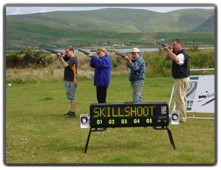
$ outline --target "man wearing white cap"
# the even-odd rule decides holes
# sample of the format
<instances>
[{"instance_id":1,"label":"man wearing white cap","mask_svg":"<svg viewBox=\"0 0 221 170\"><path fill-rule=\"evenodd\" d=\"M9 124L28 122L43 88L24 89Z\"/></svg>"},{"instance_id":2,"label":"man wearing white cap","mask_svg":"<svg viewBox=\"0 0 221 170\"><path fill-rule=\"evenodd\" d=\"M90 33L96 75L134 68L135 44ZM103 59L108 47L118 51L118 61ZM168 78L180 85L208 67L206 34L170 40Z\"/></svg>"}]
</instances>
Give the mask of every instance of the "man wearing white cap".
<instances>
[{"instance_id":1,"label":"man wearing white cap","mask_svg":"<svg viewBox=\"0 0 221 170\"><path fill-rule=\"evenodd\" d=\"M133 90L133 102L137 103L142 102L142 93L141 95L143 85L144 85L145 74L146 72L146 68L144 60L142 56L140 56L140 50L137 48L133 48L131 52L132 56L132 58L130 58L127 56L124 57L124 58L127 62L127 68L128 66L131 70L129 76L129 81L131 81L131 83Z\"/></svg>"}]
</instances>

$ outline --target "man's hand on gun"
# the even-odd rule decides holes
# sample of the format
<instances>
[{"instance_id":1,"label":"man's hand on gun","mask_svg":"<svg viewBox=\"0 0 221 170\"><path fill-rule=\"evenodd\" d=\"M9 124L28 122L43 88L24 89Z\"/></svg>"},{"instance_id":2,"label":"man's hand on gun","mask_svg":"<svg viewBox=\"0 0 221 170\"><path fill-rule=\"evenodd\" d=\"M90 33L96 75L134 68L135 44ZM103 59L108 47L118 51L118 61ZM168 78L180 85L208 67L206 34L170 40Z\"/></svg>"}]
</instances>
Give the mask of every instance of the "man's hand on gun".
<instances>
[{"instance_id":1,"label":"man's hand on gun","mask_svg":"<svg viewBox=\"0 0 221 170\"><path fill-rule=\"evenodd\" d=\"M65 59L62 59L65 57L65 53L61 53L60 52L56 53L56 55L60 61Z\"/></svg>"},{"instance_id":2,"label":"man's hand on gun","mask_svg":"<svg viewBox=\"0 0 221 170\"><path fill-rule=\"evenodd\" d=\"M131 60L131 58L130 57L126 55L126 57L125 55L123 59L126 60Z\"/></svg>"},{"instance_id":3,"label":"man's hand on gun","mask_svg":"<svg viewBox=\"0 0 221 170\"><path fill-rule=\"evenodd\" d=\"M163 41L161 41L157 40L156 43L157 44L162 46L164 51L169 51L167 50L173 51L172 47L167 44Z\"/></svg>"},{"instance_id":4,"label":"man's hand on gun","mask_svg":"<svg viewBox=\"0 0 221 170\"><path fill-rule=\"evenodd\" d=\"M163 47L164 52L165 51L169 51L170 50L171 52L171 47L169 45L165 44Z\"/></svg>"},{"instance_id":5,"label":"man's hand on gun","mask_svg":"<svg viewBox=\"0 0 221 170\"><path fill-rule=\"evenodd\" d=\"M126 64L126 65L128 68L131 62L132 62L130 57L122 53L118 52L114 53L119 56L123 59L127 61Z\"/></svg>"},{"instance_id":6,"label":"man's hand on gun","mask_svg":"<svg viewBox=\"0 0 221 170\"><path fill-rule=\"evenodd\" d=\"M56 55L53 55L58 58L63 57L65 57L65 53L63 52L53 50L49 49L45 49L45 50L50 52Z\"/></svg>"},{"instance_id":7,"label":"man's hand on gun","mask_svg":"<svg viewBox=\"0 0 221 170\"><path fill-rule=\"evenodd\" d=\"M122 53L118 52L114 53L119 56L123 59L126 60L131 60L129 59L131 58L126 55Z\"/></svg>"}]
</instances>

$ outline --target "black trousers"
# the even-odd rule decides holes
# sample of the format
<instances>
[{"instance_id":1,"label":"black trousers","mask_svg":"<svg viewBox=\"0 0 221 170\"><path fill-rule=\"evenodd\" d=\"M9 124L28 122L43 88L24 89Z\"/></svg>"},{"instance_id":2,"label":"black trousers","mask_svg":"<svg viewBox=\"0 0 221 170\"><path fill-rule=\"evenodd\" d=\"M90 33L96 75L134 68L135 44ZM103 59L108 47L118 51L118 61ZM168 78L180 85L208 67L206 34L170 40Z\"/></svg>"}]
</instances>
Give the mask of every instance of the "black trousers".
<instances>
[{"instance_id":1,"label":"black trousers","mask_svg":"<svg viewBox=\"0 0 221 170\"><path fill-rule=\"evenodd\" d=\"M106 103L107 88L108 87L98 87L97 85L96 89L97 95L97 99L98 103Z\"/></svg>"}]
</instances>

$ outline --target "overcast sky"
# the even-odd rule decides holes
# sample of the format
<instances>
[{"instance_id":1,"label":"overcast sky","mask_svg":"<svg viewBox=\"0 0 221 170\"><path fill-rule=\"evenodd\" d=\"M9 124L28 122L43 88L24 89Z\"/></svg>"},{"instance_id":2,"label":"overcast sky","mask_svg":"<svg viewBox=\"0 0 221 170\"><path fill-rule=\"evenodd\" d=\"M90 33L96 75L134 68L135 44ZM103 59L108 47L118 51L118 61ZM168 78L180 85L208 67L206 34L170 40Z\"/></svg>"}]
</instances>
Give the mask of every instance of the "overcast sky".
<instances>
[{"instance_id":1,"label":"overcast sky","mask_svg":"<svg viewBox=\"0 0 221 170\"><path fill-rule=\"evenodd\" d=\"M5 7L6 11L6 15L28 14L35 13L40 13L54 11L71 11L88 10L92 10L104 8L113 7L118 7L123 8L121 7L127 8L140 9L144 9L159 12L167 12L180 9L193 8L213 9L214 9L214 6L145 6L141 7L139 6L135 7L129 6L76 6L70 7L70 5L68 6L7 6Z\"/></svg>"}]
</instances>

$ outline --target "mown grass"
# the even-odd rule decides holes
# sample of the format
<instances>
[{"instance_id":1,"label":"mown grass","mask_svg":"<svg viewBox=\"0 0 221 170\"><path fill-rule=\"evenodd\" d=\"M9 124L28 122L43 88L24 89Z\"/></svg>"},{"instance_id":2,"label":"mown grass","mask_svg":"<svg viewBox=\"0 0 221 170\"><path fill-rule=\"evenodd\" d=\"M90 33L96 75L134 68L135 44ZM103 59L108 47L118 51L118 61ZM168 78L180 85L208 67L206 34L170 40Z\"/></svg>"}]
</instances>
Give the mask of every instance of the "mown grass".
<instances>
[{"instance_id":1,"label":"mown grass","mask_svg":"<svg viewBox=\"0 0 221 170\"><path fill-rule=\"evenodd\" d=\"M12 83L12 86L6 86L5 97L5 146L4 162L8 165L16 165L20 164L27 165L46 165L50 164L57 165L86 165L90 164L103 165L116 165L126 164L139 165L143 164L147 165L151 165L155 164L160 165L164 164L181 165L193 165L197 164L204 165L213 165L216 161L216 151L215 120L188 119L188 123L177 125L169 125L173 135L174 140L176 147L175 151L170 143L168 136L166 131L157 131L150 127L146 128L111 128L103 132L92 133L87 153L83 153L89 129L80 129L79 115L85 113L89 113L89 107L90 103L96 103L95 88L93 85L93 79L80 78L76 93L77 107L77 117L73 119L64 118L63 114L67 112L69 108L69 102L65 97L64 87L62 81L53 82L20 84ZM143 90L143 101L148 102L168 102L173 82L172 78L155 77L157 78L146 78ZM107 102L123 102L132 100L132 91L127 76L112 76L111 84L108 90ZM214 114L203 114L207 116L214 116ZM199 112L194 115L202 115Z\"/></svg>"}]
</instances>

